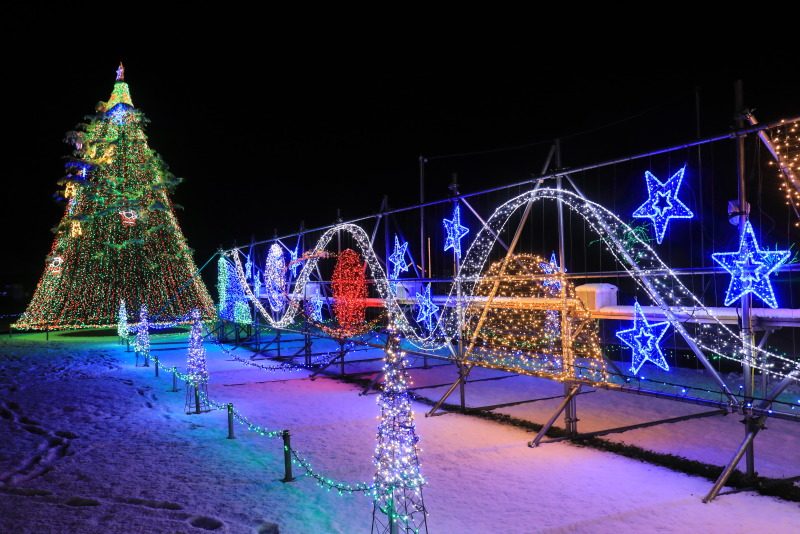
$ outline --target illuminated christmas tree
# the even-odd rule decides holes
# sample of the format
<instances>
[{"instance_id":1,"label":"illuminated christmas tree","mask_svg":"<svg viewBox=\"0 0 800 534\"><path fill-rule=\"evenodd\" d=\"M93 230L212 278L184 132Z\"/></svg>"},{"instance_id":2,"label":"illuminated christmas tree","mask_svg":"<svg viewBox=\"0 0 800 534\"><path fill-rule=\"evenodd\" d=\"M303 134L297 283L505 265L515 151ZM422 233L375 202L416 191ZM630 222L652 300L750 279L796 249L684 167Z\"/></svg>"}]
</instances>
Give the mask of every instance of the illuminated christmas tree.
<instances>
[{"instance_id":1,"label":"illuminated christmas tree","mask_svg":"<svg viewBox=\"0 0 800 534\"><path fill-rule=\"evenodd\" d=\"M141 354L144 359L144 366L149 366L150 350L149 327L149 319L147 307L143 304L140 310L139 322L136 327L136 333L134 345L134 349L136 354L136 361L138 366L138 358Z\"/></svg>"},{"instance_id":2,"label":"illuminated christmas tree","mask_svg":"<svg viewBox=\"0 0 800 534\"><path fill-rule=\"evenodd\" d=\"M191 313L192 322L187 357L187 373L190 379L186 383L186 399L185 408L187 413L197 413L210 410L207 388L209 376L206 363L206 352L203 344L202 319L199 309L194 309Z\"/></svg>"},{"instance_id":3,"label":"illuminated christmas tree","mask_svg":"<svg viewBox=\"0 0 800 534\"><path fill-rule=\"evenodd\" d=\"M46 261L45 270L28 308L14 327L21 329L58 329L109 326L117 323L117 307L123 298L134 310L145 304L155 315L155 322L185 316L192 308L199 308L208 319L214 315L213 303L197 271L192 255L176 219L169 195L180 180L170 173L159 155L149 147L144 130L146 119L134 106L120 65L111 98L97 105L98 114L67 135L75 150L66 165L66 175L60 183L64 189L60 192L66 202L65 214L55 229L56 236Z\"/></svg>"},{"instance_id":4,"label":"illuminated christmas tree","mask_svg":"<svg viewBox=\"0 0 800 534\"><path fill-rule=\"evenodd\" d=\"M124 299L120 300L120 304L118 312L118 316L117 333L121 343L125 342L129 335L129 331L127 319L127 312L125 303Z\"/></svg>"},{"instance_id":5,"label":"illuminated christmas tree","mask_svg":"<svg viewBox=\"0 0 800 534\"><path fill-rule=\"evenodd\" d=\"M390 533L409 532L427 532L427 514L421 492L425 480L420 473L414 417L408 392L409 380L405 353L400 350L400 341L396 333L390 332L385 352L384 375L384 385L378 400L381 411L374 462L376 467L372 532Z\"/></svg>"}]
</instances>

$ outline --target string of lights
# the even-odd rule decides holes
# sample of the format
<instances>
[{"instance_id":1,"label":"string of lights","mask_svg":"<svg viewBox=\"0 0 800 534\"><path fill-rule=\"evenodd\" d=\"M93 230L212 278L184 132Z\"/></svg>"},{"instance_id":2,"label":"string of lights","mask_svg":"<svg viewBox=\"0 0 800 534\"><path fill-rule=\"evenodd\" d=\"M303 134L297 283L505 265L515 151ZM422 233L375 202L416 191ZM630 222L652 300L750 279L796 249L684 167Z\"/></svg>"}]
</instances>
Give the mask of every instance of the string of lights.
<instances>
[{"instance_id":1,"label":"string of lights","mask_svg":"<svg viewBox=\"0 0 800 534\"><path fill-rule=\"evenodd\" d=\"M318 260L334 235L343 231L352 237L367 264L371 279L389 315L396 318L396 328L412 346L425 350L434 350L448 346L457 336L463 320L464 306L459 318L456 304L460 293L462 302L469 302L475 295L475 286L482 278L485 264L499 236L516 210L530 202L549 200L563 203L584 220L588 228L599 236L605 246L626 273L655 304L670 314L674 311L701 319L693 334L677 319L670 321L674 328L703 351L739 363L744 361L742 339L687 288L651 247L648 239L609 210L570 191L548 188L539 188L518 195L499 206L477 233L462 259L458 273L442 306L442 310L430 333L412 325L389 286L389 281L371 245L368 234L359 226L347 223L334 226L325 231L313 249L312 258L303 266L289 300L289 305L282 316L274 320L254 297L246 284L238 250L230 251L237 273L254 306L271 326L279 328L289 325L295 318L304 288ZM747 345L748 350L759 357L754 367L777 376L787 377L798 367L796 361L754 345Z\"/></svg>"}]
</instances>

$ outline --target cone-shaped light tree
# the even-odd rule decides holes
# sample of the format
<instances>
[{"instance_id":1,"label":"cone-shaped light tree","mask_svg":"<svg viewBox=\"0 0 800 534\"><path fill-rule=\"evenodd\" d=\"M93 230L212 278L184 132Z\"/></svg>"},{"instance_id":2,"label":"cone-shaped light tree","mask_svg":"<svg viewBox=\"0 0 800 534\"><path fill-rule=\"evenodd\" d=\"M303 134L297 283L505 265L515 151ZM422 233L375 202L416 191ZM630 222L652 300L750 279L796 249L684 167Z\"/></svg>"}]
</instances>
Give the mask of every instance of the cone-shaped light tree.
<instances>
[{"instance_id":1,"label":"cone-shaped light tree","mask_svg":"<svg viewBox=\"0 0 800 534\"><path fill-rule=\"evenodd\" d=\"M409 378L405 353L400 348L400 339L395 330L390 328L384 358L384 387L377 401L381 411L374 462L376 467L372 532L390 534L427 532L427 514L422 495L422 487L425 481L421 474L418 456L418 438L415 431L414 417L408 392Z\"/></svg>"},{"instance_id":2,"label":"cone-shaped light tree","mask_svg":"<svg viewBox=\"0 0 800 534\"><path fill-rule=\"evenodd\" d=\"M132 310L147 305L155 322L186 316L192 308L199 308L204 317L209 318L215 313L213 303L197 271L192 255L176 219L169 195L179 181L169 170L158 154L149 147L144 130L146 118L134 107L121 64L111 98L97 106L98 113L66 137L75 147L68 162L60 193L66 202L65 214L55 229L56 236L45 264L45 270L28 308L14 327L21 329L57 329L108 326L116 324L118 307L122 298Z\"/></svg>"}]
</instances>

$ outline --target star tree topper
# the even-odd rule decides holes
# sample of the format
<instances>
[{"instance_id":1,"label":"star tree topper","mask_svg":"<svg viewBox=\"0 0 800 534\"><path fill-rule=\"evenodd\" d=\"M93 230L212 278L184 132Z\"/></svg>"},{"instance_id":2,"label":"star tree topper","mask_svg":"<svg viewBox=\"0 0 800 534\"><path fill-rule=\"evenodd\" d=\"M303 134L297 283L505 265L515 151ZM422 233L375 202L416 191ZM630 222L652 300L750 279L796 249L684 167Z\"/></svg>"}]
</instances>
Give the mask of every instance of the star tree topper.
<instances>
[{"instance_id":1,"label":"star tree topper","mask_svg":"<svg viewBox=\"0 0 800 534\"><path fill-rule=\"evenodd\" d=\"M666 371L670 369L659 344L670 325L669 321L650 325L637 301L634 306L634 323L633 328L619 331L615 334L623 343L632 349L632 360L630 370L636 375L645 362L649 361Z\"/></svg>"},{"instance_id":2,"label":"star tree topper","mask_svg":"<svg viewBox=\"0 0 800 534\"><path fill-rule=\"evenodd\" d=\"M693 218L694 214L677 196L685 171L685 165L664 183L649 171L646 171L645 176L649 198L633 212L633 218L649 218L653 223L658 244L662 243L670 218Z\"/></svg>"},{"instance_id":3,"label":"star tree topper","mask_svg":"<svg viewBox=\"0 0 800 534\"><path fill-rule=\"evenodd\" d=\"M416 320L419 324L424 324L429 332L433 330L432 320L440 307L432 303L430 293L432 284L428 283L422 295L418 292L416 296L419 308Z\"/></svg>"},{"instance_id":4,"label":"star tree topper","mask_svg":"<svg viewBox=\"0 0 800 534\"><path fill-rule=\"evenodd\" d=\"M552 252L551 257L549 262L542 262L539 264L541 269L548 275L555 275L560 273L560 268L557 262L555 252ZM552 286L556 291L560 291L561 287L561 280L554 277L543 280L543 285L544 287ZM564 269L565 273L566 269Z\"/></svg>"},{"instance_id":5,"label":"star tree topper","mask_svg":"<svg viewBox=\"0 0 800 534\"><path fill-rule=\"evenodd\" d=\"M751 293L757 296L765 303L772 308L777 308L778 304L768 277L789 259L790 250L761 251L757 243L751 223L746 221L737 252L715 253L711 257L732 276L726 294L725 305L728 306L744 295Z\"/></svg>"},{"instance_id":6,"label":"star tree topper","mask_svg":"<svg viewBox=\"0 0 800 534\"><path fill-rule=\"evenodd\" d=\"M443 222L447 235L444 251L446 251L452 248L458 259L461 259L461 239L468 234L469 230L468 228L460 224L460 206L457 205L454 210L452 220L444 219Z\"/></svg>"}]
</instances>

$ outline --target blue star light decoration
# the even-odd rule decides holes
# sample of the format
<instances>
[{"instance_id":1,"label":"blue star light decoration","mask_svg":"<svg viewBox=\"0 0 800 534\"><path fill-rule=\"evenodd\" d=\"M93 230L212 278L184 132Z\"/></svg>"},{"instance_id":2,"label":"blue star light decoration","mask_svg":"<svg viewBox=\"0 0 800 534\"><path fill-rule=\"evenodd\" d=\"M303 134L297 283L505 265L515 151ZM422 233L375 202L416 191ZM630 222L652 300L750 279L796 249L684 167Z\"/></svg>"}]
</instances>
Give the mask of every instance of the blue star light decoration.
<instances>
[{"instance_id":1,"label":"blue star light decoration","mask_svg":"<svg viewBox=\"0 0 800 534\"><path fill-rule=\"evenodd\" d=\"M461 239L469 233L469 229L466 227L460 224L460 206L457 205L454 210L452 220L444 219L443 222L447 235L444 251L452 249L459 260L461 257Z\"/></svg>"},{"instance_id":2,"label":"blue star light decoration","mask_svg":"<svg viewBox=\"0 0 800 534\"><path fill-rule=\"evenodd\" d=\"M553 252L549 262L541 262L539 265L545 274L552 275L560 274L560 268L557 262L555 252ZM543 281L543 287L550 287L556 291L560 291L561 287L561 280L555 277L547 278ZM566 269L564 269L565 273Z\"/></svg>"},{"instance_id":3,"label":"blue star light decoration","mask_svg":"<svg viewBox=\"0 0 800 534\"><path fill-rule=\"evenodd\" d=\"M298 259L299 247L300 243L298 242L294 250L289 250L290 258L290 268L293 278L297 278L297 270L300 268L302 261L297 261Z\"/></svg>"},{"instance_id":4,"label":"blue star light decoration","mask_svg":"<svg viewBox=\"0 0 800 534\"><path fill-rule=\"evenodd\" d=\"M430 333L433 329L433 320L440 307L432 303L430 293L432 284L428 283L422 295L418 292L416 296L419 308L416 320L419 324L423 324Z\"/></svg>"},{"instance_id":5,"label":"blue star light decoration","mask_svg":"<svg viewBox=\"0 0 800 534\"><path fill-rule=\"evenodd\" d=\"M683 180L685 169L685 165L664 183L649 171L646 171L645 176L648 191L649 199L636 209L632 216L636 218L649 218L653 223L658 244L662 243L670 219L675 218L687 219L695 217L693 213L678 197L678 191Z\"/></svg>"},{"instance_id":6,"label":"blue star light decoration","mask_svg":"<svg viewBox=\"0 0 800 534\"><path fill-rule=\"evenodd\" d=\"M715 253L711 257L732 276L725 296L725 305L728 306L744 295L752 293L758 297L771 308L777 308L778 304L768 276L779 269L790 257L790 250L762 251L757 243L751 223L746 221L737 252Z\"/></svg>"},{"instance_id":7,"label":"blue star light decoration","mask_svg":"<svg viewBox=\"0 0 800 534\"><path fill-rule=\"evenodd\" d=\"M246 261L244 269L245 274L245 278L248 280L252 279L252 263L250 259L250 255L248 255Z\"/></svg>"},{"instance_id":8,"label":"blue star light decoration","mask_svg":"<svg viewBox=\"0 0 800 534\"><path fill-rule=\"evenodd\" d=\"M319 293L315 293L312 298L308 304L308 311L311 319L317 322L322 322L323 320L322 315L323 301Z\"/></svg>"},{"instance_id":9,"label":"blue star light decoration","mask_svg":"<svg viewBox=\"0 0 800 534\"><path fill-rule=\"evenodd\" d=\"M392 266L390 274L390 277L393 281L398 279L400 272L407 272L411 264L406 263L405 257L408 249L408 242L404 241L402 245L400 244L398 236L394 235L394 248L393 253L389 256L389 260Z\"/></svg>"},{"instance_id":10,"label":"blue star light decoration","mask_svg":"<svg viewBox=\"0 0 800 534\"><path fill-rule=\"evenodd\" d=\"M634 375L638 373L643 364L649 361L666 371L670 369L659 344L670 325L669 321L655 324L649 324L637 301L634 306L634 323L632 328L616 332L616 336L626 345L632 349L632 360L630 369Z\"/></svg>"}]
</instances>

